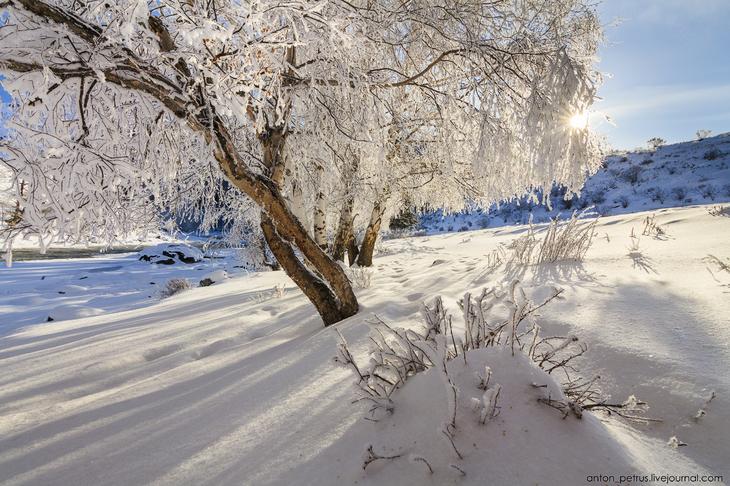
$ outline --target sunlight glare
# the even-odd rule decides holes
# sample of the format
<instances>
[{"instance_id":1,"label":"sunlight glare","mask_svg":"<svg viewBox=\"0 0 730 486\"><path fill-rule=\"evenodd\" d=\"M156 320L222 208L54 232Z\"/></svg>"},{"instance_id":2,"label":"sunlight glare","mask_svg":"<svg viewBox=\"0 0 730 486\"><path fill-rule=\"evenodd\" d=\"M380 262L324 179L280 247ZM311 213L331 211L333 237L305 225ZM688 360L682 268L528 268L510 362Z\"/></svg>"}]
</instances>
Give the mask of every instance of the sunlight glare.
<instances>
[{"instance_id":1,"label":"sunlight glare","mask_svg":"<svg viewBox=\"0 0 730 486\"><path fill-rule=\"evenodd\" d=\"M583 129L587 127L588 121L588 113L584 111L585 112L580 112L573 115L569 120L569 124L571 128L576 129Z\"/></svg>"}]
</instances>

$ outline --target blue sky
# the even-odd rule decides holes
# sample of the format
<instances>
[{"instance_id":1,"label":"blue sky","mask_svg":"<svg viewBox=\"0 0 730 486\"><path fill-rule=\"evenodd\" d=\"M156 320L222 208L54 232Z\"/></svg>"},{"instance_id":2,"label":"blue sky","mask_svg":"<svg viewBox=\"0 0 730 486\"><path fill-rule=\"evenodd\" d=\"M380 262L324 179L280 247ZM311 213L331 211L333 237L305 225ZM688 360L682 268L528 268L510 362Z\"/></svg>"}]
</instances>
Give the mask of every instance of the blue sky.
<instances>
[{"instance_id":1,"label":"blue sky","mask_svg":"<svg viewBox=\"0 0 730 486\"><path fill-rule=\"evenodd\" d=\"M591 117L591 124L598 131L604 133L615 148L629 149L643 145L650 137L659 136L670 142L691 140L698 129L710 129L715 134L730 131L730 0L605 0L598 8L604 25L607 43L601 48L599 69L608 75L598 94L604 99L593 107L599 112ZM601 120L601 112L610 116L615 126ZM608 25L618 17L624 19L616 26Z\"/></svg>"},{"instance_id":2,"label":"blue sky","mask_svg":"<svg viewBox=\"0 0 730 486\"><path fill-rule=\"evenodd\" d=\"M599 94L603 98L595 106L595 112L591 118L592 127L604 134L614 148L629 149L644 145L649 138L656 136L675 142L692 139L697 129L710 129L715 134L730 131L730 0L604 0L598 7L606 32L606 44L601 48L599 69L607 75ZM613 124L607 122L602 114L609 115ZM0 98L6 99L6 94L0 89ZM614 25L614 20L621 18L620 24Z\"/></svg>"}]
</instances>

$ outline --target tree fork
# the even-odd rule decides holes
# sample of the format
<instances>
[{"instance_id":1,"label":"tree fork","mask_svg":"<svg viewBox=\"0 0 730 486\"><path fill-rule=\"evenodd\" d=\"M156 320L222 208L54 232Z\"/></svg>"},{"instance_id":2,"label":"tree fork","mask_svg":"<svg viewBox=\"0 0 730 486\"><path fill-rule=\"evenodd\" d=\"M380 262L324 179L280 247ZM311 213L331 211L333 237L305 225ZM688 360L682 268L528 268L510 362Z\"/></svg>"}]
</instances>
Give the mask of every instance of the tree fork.
<instances>
[{"instance_id":1,"label":"tree fork","mask_svg":"<svg viewBox=\"0 0 730 486\"><path fill-rule=\"evenodd\" d=\"M359 307L349 281L343 271L308 234L306 230L290 210L279 190L284 181L285 170L280 156L286 140L286 134L283 127L272 127L261 140L265 164L270 170L271 178L255 178L255 182L262 183L269 190L253 192L262 199L253 198L262 207L261 226L265 238L272 252L286 272L316 307L326 325L332 324L357 313ZM248 172L241 174L235 169L241 166L236 160L238 154L232 146L226 130L216 115L214 128L219 149L216 156L222 168L231 181L248 194L250 193L236 183L246 184ZM294 247L298 248L315 272L311 272L295 253Z\"/></svg>"},{"instance_id":2,"label":"tree fork","mask_svg":"<svg viewBox=\"0 0 730 486\"><path fill-rule=\"evenodd\" d=\"M279 263L286 273L297 285L312 303L324 321L326 327L348 317L347 312L343 309L334 293L325 283L310 272L297 256L291 244L283 239L278 233L270 218L262 211L261 218L261 228L269 247Z\"/></svg>"}]
</instances>

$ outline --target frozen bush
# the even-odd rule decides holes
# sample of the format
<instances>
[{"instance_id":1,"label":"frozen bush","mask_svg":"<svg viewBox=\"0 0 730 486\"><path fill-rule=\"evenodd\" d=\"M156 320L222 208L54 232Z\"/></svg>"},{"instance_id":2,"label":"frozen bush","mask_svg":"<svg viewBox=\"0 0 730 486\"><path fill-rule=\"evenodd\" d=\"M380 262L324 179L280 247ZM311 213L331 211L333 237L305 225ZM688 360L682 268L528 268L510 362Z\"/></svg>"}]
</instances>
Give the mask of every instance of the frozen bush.
<instances>
[{"instance_id":1,"label":"frozen bush","mask_svg":"<svg viewBox=\"0 0 730 486\"><path fill-rule=\"evenodd\" d=\"M666 144L666 140L660 137L654 137L650 139L647 141L648 145L652 150L656 150L662 146Z\"/></svg>"},{"instance_id":2,"label":"frozen bush","mask_svg":"<svg viewBox=\"0 0 730 486\"><path fill-rule=\"evenodd\" d=\"M683 201L686 197L687 196L686 189L683 187L679 186L672 189L672 193L677 201Z\"/></svg>"},{"instance_id":3,"label":"frozen bush","mask_svg":"<svg viewBox=\"0 0 730 486\"><path fill-rule=\"evenodd\" d=\"M621 173L621 177L626 181L632 184L636 184L639 180L640 176L644 169L640 166L636 165L637 166L632 166Z\"/></svg>"},{"instance_id":4,"label":"frozen bush","mask_svg":"<svg viewBox=\"0 0 730 486\"><path fill-rule=\"evenodd\" d=\"M650 188L647 192L648 192L653 202L658 202L663 204L667 196L663 188L659 187Z\"/></svg>"},{"instance_id":5,"label":"frozen bush","mask_svg":"<svg viewBox=\"0 0 730 486\"><path fill-rule=\"evenodd\" d=\"M192 288L191 283L187 279L183 278L174 278L167 281L164 288L160 292L161 298L167 298L179 293L185 290Z\"/></svg>"},{"instance_id":6,"label":"frozen bush","mask_svg":"<svg viewBox=\"0 0 730 486\"><path fill-rule=\"evenodd\" d=\"M391 218L389 225L389 228L395 230L409 230L417 228L420 222L418 214L410 207L408 206L402 209L398 214Z\"/></svg>"},{"instance_id":7,"label":"frozen bush","mask_svg":"<svg viewBox=\"0 0 730 486\"><path fill-rule=\"evenodd\" d=\"M696 136L698 140L702 140L710 136L712 132L711 130L705 129L701 129L696 132Z\"/></svg>"},{"instance_id":8,"label":"frozen bush","mask_svg":"<svg viewBox=\"0 0 730 486\"><path fill-rule=\"evenodd\" d=\"M644 220L644 227L641 235L647 236L651 236L655 238L660 238L665 237L666 233L660 225L656 223L655 219L655 215L650 215L652 216L647 216ZM638 252L638 245L637 250Z\"/></svg>"},{"instance_id":9,"label":"frozen bush","mask_svg":"<svg viewBox=\"0 0 730 486\"><path fill-rule=\"evenodd\" d=\"M720 158L723 154L717 149L715 148L711 148L713 149L708 150L704 153L703 158L710 161Z\"/></svg>"},{"instance_id":10,"label":"frozen bush","mask_svg":"<svg viewBox=\"0 0 730 486\"><path fill-rule=\"evenodd\" d=\"M708 213L713 216L725 216L730 217L730 206L723 206L717 205L710 208L708 208Z\"/></svg>"},{"instance_id":11,"label":"frozen bush","mask_svg":"<svg viewBox=\"0 0 730 486\"><path fill-rule=\"evenodd\" d=\"M598 189L596 190L590 194L590 200L594 205L598 205L604 203L606 199L605 194L605 189Z\"/></svg>"},{"instance_id":12,"label":"frozen bush","mask_svg":"<svg viewBox=\"0 0 730 486\"><path fill-rule=\"evenodd\" d=\"M348 278L352 284L356 288L363 289L370 288L373 274L373 272L371 269L363 267L350 267L345 270Z\"/></svg>"},{"instance_id":13,"label":"frozen bush","mask_svg":"<svg viewBox=\"0 0 730 486\"><path fill-rule=\"evenodd\" d=\"M272 297L277 298L282 298L285 296L286 292L286 288L284 284L276 284L272 289Z\"/></svg>"},{"instance_id":14,"label":"frozen bush","mask_svg":"<svg viewBox=\"0 0 730 486\"><path fill-rule=\"evenodd\" d=\"M603 410L631 420L649 420L640 415L646 405L632 396L623 403L608 402L597 389L598 377L586 380L579 376L573 365L575 359L587 352L587 347L574 335L542 337L537 321L538 311L562 294L562 290L553 288L548 297L540 303L532 302L516 280L505 289L501 288L484 289L478 296L467 292L459 303L463 320L463 332L457 335L452 324L452 317L446 310L441 297L436 297L431 305L424 304L421 309L423 324L422 329L403 329L394 327L376 316L370 336L371 344L367 363L357 363L342 333L337 329L340 339L336 363L353 371L356 376L356 387L360 396L358 401L370 403L369 414L372 420L379 420L394 412L393 394L415 375L434 368L442 375L448 406L445 432L452 439L457 430L456 423L459 389L454 386L447 364L458 357L467 363L470 351L496 347L512 354L523 354L545 372L566 379L561 385L565 400L555 400L548 396L539 400L559 410L566 416L571 413L580 420L584 410ZM490 382L492 368L487 367L476 373L476 387L483 392L482 397L472 401L472 407L479 412L479 423L484 424L495 416L501 385Z\"/></svg>"},{"instance_id":15,"label":"frozen bush","mask_svg":"<svg viewBox=\"0 0 730 486\"><path fill-rule=\"evenodd\" d=\"M708 199L714 200L717 194L717 190L715 186L711 184L706 184L708 185L700 186L701 192L703 198Z\"/></svg>"},{"instance_id":16,"label":"frozen bush","mask_svg":"<svg viewBox=\"0 0 730 486\"><path fill-rule=\"evenodd\" d=\"M627 208L629 204L629 198L625 195L621 195L615 199L615 202L621 205L622 208Z\"/></svg>"}]
</instances>

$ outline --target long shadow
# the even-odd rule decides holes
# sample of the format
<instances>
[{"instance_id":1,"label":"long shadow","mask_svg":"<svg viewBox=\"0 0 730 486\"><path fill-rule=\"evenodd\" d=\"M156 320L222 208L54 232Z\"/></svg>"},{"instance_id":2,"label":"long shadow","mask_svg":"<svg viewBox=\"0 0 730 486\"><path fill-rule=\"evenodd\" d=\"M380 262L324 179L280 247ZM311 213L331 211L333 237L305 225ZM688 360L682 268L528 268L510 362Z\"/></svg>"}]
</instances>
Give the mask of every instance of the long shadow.
<instances>
[{"instance_id":1,"label":"long shadow","mask_svg":"<svg viewBox=\"0 0 730 486\"><path fill-rule=\"evenodd\" d=\"M138 309L115 314L108 314L103 317L89 318L89 325L61 331L44 333L42 340L37 336L24 337L22 330L1 338L0 345L8 350L0 352L0 359L41 350L46 350L56 348L91 337L97 338L101 335L120 331L131 332L136 328L143 328L147 326L158 326L160 321L172 323L189 316L193 313L198 314L217 311L224 307L232 313L236 313L242 310L250 310L258 304L251 301L252 297L258 294L257 290L234 295L236 302L232 304L230 295L197 300L193 303L188 304L176 302L175 306L169 303L163 303L156 306L145 308L143 312ZM131 314L129 318L119 319L122 314Z\"/></svg>"},{"instance_id":2,"label":"long shadow","mask_svg":"<svg viewBox=\"0 0 730 486\"><path fill-rule=\"evenodd\" d=\"M31 473L33 482L40 484L63 480L61 476L84 474L87 481L106 466L119 471L113 458L123 448L133 448L142 466L153 464L155 475L178 466L182 457L191 458L236 427L283 427L277 423L259 424L257 417L266 415L273 406L287 400L291 394L310 386L312 380L332 372L332 366L327 358L335 348L335 333L330 329L323 329L258 351L192 378L138 396L115 401L28 428L22 432L0 439L0 477L7 480ZM337 390L348 390L338 379L321 388L313 387L312 395L314 402L294 402L301 410L284 410L278 418L292 425L327 415L327 410L313 408L317 401ZM120 477L114 482L132 484L141 472L134 469L128 477ZM263 442L272 440L268 432L258 439ZM166 453L164 443L175 449L175 454ZM251 460L243 454L232 462ZM366 326L361 326L358 335L367 332ZM345 372L341 379L352 379ZM16 457L6 457L13 452Z\"/></svg>"},{"instance_id":3,"label":"long shadow","mask_svg":"<svg viewBox=\"0 0 730 486\"><path fill-rule=\"evenodd\" d=\"M648 274L658 274L655 262L649 257L645 255L641 251L637 250L632 250L627 255L632 261L632 267L643 271Z\"/></svg>"},{"instance_id":4,"label":"long shadow","mask_svg":"<svg viewBox=\"0 0 730 486\"><path fill-rule=\"evenodd\" d=\"M722 312L716 314L695 310L705 308L707 304L689 297L646 285L636 284L617 287L612 297L602 299L596 320L605 328L593 327L593 331L604 338L588 342L590 349L582 363L582 372L588 376L601 375L603 389L616 400L622 400L633 394L649 403L649 415L664 420L642 429L663 442L675 434L690 445L681 452L718 473L730 474L726 449L730 432L730 409L726 405L730 390L730 358L728 336L730 317ZM720 399L711 404L706 417L697 422L692 418L709 394L714 389ZM565 315L566 310L557 310L557 315ZM580 333L581 322L577 322L575 326ZM706 320L708 315L715 317L710 321Z\"/></svg>"},{"instance_id":5,"label":"long shadow","mask_svg":"<svg viewBox=\"0 0 730 486\"><path fill-rule=\"evenodd\" d=\"M505 282L516 280L523 282L530 282L536 285L554 284L570 288L576 288L583 287L596 289L610 287L600 282L594 273L588 271L582 262L573 260L559 262L528 265L524 265L512 263L506 265L503 273Z\"/></svg>"},{"instance_id":6,"label":"long shadow","mask_svg":"<svg viewBox=\"0 0 730 486\"><path fill-rule=\"evenodd\" d=\"M97 325L82 333L72 333L60 341L46 341L45 336L24 338L29 344L39 340L39 345L12 347L0 356L8 357L40 359L48 352L59 358L64 353L84 354L87 344L90 352L108 342L124 339L126 344L138 345L140 349L140 362L115 372L114 379L120 383L132 380L138 375L142 375L150 364L141 359L144 351L150 351L148 344L176 337L180 333L186 333L185 341L180 341L182 352L189 353L186 344L195 344L199 337L212 334L231 327L231 317L247 315L266 306L267 302L231 305L223 299L211 299L202 304L189 302L173 312L161 309L153 315L128 319L95 331ZM60 382L55 381L19 390L15 393L2 395L3 403L10 405L12 401L40 394L44 391L53 392L63 385L64 389L76 385L81 390L71 392L86 395L93 393L95 387L84 387L87 381L94 376L93 370L82 375L72 364L68 368L69 376ZM309 302L302 301L300 305L284 306L289 309L279 316L266 319L266 324L260 323L252 329L255 334L265 336L278 329L298 329L308 316ZM51 360L42 359L41 369L36 365L25 373L15 373L11 376L0 377L0 387L12 384L20 384L27 379L34 379L39 373L59 371ZM206 326L199 330L191 323L183 329L175 327L179 317L187 317L194 313L203 313L212 309L219 309L225 305L226 314L207 319ZM102 355L88 354L87 358L99 364L114 363L115 356L114 352ZM282 319L300 324L282 326ZM297 298L292 295L282 300ZM106 384L96 386L103 389ZM12 344L6 340L3 344Z\"/></svg>"}]
</instances>

